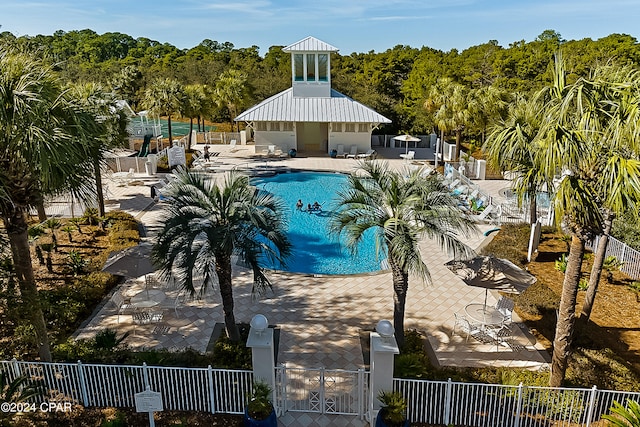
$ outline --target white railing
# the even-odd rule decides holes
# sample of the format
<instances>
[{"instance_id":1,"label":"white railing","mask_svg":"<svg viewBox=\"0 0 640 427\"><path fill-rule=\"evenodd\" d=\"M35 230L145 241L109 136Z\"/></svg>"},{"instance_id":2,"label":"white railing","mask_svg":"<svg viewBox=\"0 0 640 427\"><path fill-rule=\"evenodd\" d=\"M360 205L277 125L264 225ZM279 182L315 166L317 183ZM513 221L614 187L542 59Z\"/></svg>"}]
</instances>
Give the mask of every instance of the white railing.
<instances>
[{"instance_id":1,"label":"white railing","mask_svg":"<svg viewBox=\"0 0 640 427\"><path fill-rule=\"evenodd\" d=\"M209 131L204 133L204 143L211 144L229 144L232 140L236 140L237 144L241 144L241 138L239 132L217 132Z\"/></svg>"},{"instance_id":2,"label":"white railing","mask_svg":"<svg viewBox=\"0 0 640 427\"><path fill-rule=\"evenodd\" d=\"M619 270L628 275L635 280L640 280L640 252L630 247L624 243L611 236L610 235L605 256L605 257L614 256L618 261L623 263ZM601 236L597 236L593 241L587 244L587 247L595 252L597 249Z\"/></svg>"},{"instance_id":3,"label":"white railing","mask_svg":"<svg viewBox=\"0 0 640 427\"><path fill-rule=\"evenodd\" d=\"M165 410L219 412L240 414L244 412L246 398L252 387L253 375L252 371L215 369L211 368L158 367L122 365L105 365L74 363L21 362L15 360L0 362L0 369L8 373L10 381L20 376L25 376L33 380L41 380L47 392L40 400L77 403L87 407L135 407L134 394L150 389L161 393Z\"/></svg>"},{"instance_id":4,"label":"white railing","mask_svg":"<svg viewBox=\"0 0 640 427\"><path fill-rule=\"evenodd\" d=\"M135 407L134 394L150 389L161 393L165 410L215 412L243 414L247 396L252 387L253 375L252 371L196 368L68 363L22 362L14 361L0 361L0 369L8 375L9 382L20 376L42 381L46 393L37 400L61 403L77 403L87 407ZM602 415L609 413L614 401L625 404L628 399L640 401L640 393L590 389L517 386L422 380L394 379L394 389L402 393L408 404L408 416L411 422L420 422L428 424L485 427L536 427L542 425L588 427L601 420ZM369 385L370 373L362 369L355 371L341 370L290 368L276 367L275 405L279 414L290 411L324 414L341 414L365 417L369 403Z\"/></svg>"},{"instance_id":5,"label":"white railing","mask_svg":"<svg viewBox=\"0 0 640 427\"><path fill-rule=\"evenodd\" d=\"M394 379L394 389L402 393L408 403L408 417L411 422L421 422L430 424L457 425L484 427L532 427L542 425L588 427L601 419L602 414L607 414L615 401L625 404L627 399L640 401L640 393L599 390L595 387L589 389L516 386L464 383L448 381L433 381Z\"/></svg>"}]
</instances>

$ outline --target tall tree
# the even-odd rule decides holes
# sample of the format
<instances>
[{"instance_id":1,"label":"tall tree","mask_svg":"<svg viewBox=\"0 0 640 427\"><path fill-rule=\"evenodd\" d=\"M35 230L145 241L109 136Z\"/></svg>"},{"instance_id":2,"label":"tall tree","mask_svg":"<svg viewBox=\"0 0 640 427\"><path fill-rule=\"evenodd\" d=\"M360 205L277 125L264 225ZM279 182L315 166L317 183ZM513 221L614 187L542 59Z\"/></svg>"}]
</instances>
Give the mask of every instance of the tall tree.
<instances>
[{"instance_id":1,"label":"tall tree","mask_svg":"<svg viewBox=\"0 0 640 427\"><path fill-rule=\"evenodd\" d=\"M206 180L200 175L183 170L164 193L173 201L165 208L163 225L152 254L166 277L174 277L185 290L195 295L194 276L204 276L200 290L202 294L213 282L215 273L221 295L227 334L231 340L236 341L240 339L234 313L231 256L236 255L252 268L254 277L254 291L259 294L272 285L259 264L260 257L268 257L284 263L290 251L290 244L285 233L286 226L282 213L284 207L281 201L270 194L251 186L248 177L233 173L227 176L219 187L213 180Z\"/></svg>"},{"instance_id":2,"label":"tall tree","mask_svg":"<svg viewBox=\"0 0 640 427\"><path fill-rule=\"evenodd\" d=\"M172 130L172 114L179 112L184 101L184 90L182 84L178 81L174 79L161 79L155 81L146 89L143 104L149 109L151 113L160 116L167 116L168 125L169 141L170 147L173 143Z\"/></svg>"},{"instance_id":3,"label":"tall tree","mask_svg":"<svg viewBox=\"0 0 640 427\"><path fill-rule=\"evenodd\" d=\"M473 252L458 239L459 233L466 236L476 231L475 226L458 208L456 199L442 183L437 175L428 174L422 169L406 171L392 171L386 162L368 161L361 164L356 172L349 177L347 188L339 192L337 200L337 213L332 219L331 227L337 233L344 237L346 246L355 251L365 232L370 229L374 231L380 258L386 257L392 273L394 294L394 323L395 335L399 345L404 346L404 314L410 274L415 275L423 281L430 283L430 273L420 254L418 243L423 237L434 238L446 250L455 257L468 256Z\"/></svg>"},{"instance_id":4,"label":"tall tree","mask_svg":"<svg viewBox=\"0 0 640 427\"><path fill-rule=\"evenodd\" d=\"M601 106L607 106L611 103L595 85L584 79L578 79L575 83L567 85L562 59L559 54L556 59L554 84L541 93L547 99L545 121L539 142L540 148L537 158L547 177L552 178L561 170L562 175L556 188L554 206L558 220L563 222L570 231L571 237L570 251L563 285L555 336L550 381L550 386L560 386L564 380L574 332L577 290L581 275L582 262L586 243L603 229L604 221L602 208L637 201L640 166L636 153L623 147L616 151L604 138Z\"/></svg>"},{"instance_id":5,"label":"tall tree","mask_svg":"<svg viewBox=\"0 0 640 427\"><path fill-rule=\"evenodd\" d=\"M536 151L538 147L534 142L538 138L542 122L541 105L534 100L529 100L519 95L510 109L507 119L493 126L492 130L483 148L487 156L490 166L503 172L509 171L515 174L515 179L511 184L518 197L519 205L526 201L529 203L530 223L534 225L537 221L537 195L544 187L551 188L552 182L547 180L536 159Z\"/></svg>"},{"instance_id":6,"label":"tall tree","mask_svg":"<svg viewBox=\"0 0 640 427\"><path fill-rule=\"evenodd\" d=\"M17 278L24 307L34 329L39 355L42 360L50 361L51 357L46 325L41 306L31 258L28 238L26 213L46 195L57 194L71 189L83 194L92 194L94 184L86 178L91 176L92 171L88 146L73 141L73 131L81 121L76 115L79 105L70 105L51 66L42 57L41 52L37 55L0 49L0 161L3 165L0 169L0 194L5 194L6 198L0 198L0 215L5 225L9 239Z\"/></svg>"},{"instance_id":7,"label":"tall tree","mask_svg":"<svg viewBox=\"0 0 640 427\"><path fill-rule=\"evenodd\" d=\"M466 125L470 124L472 108L470 106L474 101L470 96L470 92L468 88L448 78L442 78L432 87L429 93L428 98L424 105L426 109L434 114L434 120L439 129L443 132L454 132L456 140L456 149L454 162L458 160L460 152L462 133Z\"/></svg>"},{"instance_id":8,"label":"tall tree","mask_svg":"<svg viewBox=\"0 0 640 427\"><path fill-rule=\"evenodd\" d=\"M216 82L215 87L214 98L218 106L227 108L229 115L229 119L233 131L234 118L238 115L238 109L241 108L247 96L247 78L241 71L231 69L223 73Z\"/></svg>"},{"instance_id":9,"label":"tall tree","mask_svg":"<svg viewBox=\"0 0 640 427\"><path fill-rule=\"evenodd\" d=\"M111 93L106 92L101 85L93 83L71 85L67 92L82 108L78 110L76 115L80 121L78 126L73 129L73 137L80 143L85 145L91 157L93 168L93 178L95 182L98 209L98 213L101 217L105 215L105 208L101 172L105 159L105 152L110 149L124 146L127 136L127 118L125 112L121 109Z\"/></svg>"},{"instance_id":10,"label":"tall tree","mask_svg":"<svg viewBox=\"0 0 640 427\"><path fill-rule=\"evenodd\" d=\"M608 66L596 69L594 78L579 82L582 92L591 92L596 112L591 120L597 120L601 123L597 127L600 131L600 142L594 148L594 154L599 159L592 173L595 180L601 203L604 223L594 258L586 294L581 313L581 320L585 322L589 320L597 292L602 272L613 221L618 216L627 211L638 212L637 205L640 199L640 75L638 71L628 67L622 68Z\"/></svg>"},{"instance_id":11,"label":"tall tree","mask_svg":"<svg viewBox=\"0 0 640 427\"><path fill-rule=\"evenodd\" d=\"M184 87L184 100L181 106L181 116L190 118L190 129L188 137L188 148L190 151L192 144L198 143L196 141L192 141L193 127L193 119L202 117L208 108L206 88L204 85L188 85Z\"/></svg>"}]
</instances>

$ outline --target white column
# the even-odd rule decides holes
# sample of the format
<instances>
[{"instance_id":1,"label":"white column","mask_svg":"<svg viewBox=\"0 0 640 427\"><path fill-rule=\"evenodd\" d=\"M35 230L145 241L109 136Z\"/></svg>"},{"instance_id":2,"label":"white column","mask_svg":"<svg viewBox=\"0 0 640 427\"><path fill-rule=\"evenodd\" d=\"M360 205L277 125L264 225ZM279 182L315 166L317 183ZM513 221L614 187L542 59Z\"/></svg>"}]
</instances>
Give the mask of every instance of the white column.
<instances>
[{"instance_id":1,"label":"white column","mask_svg":"<svg viewBox=\"0 0 640 427\"><path fill-rule=\"evenodd\" d=\"M381 320L376 327L377 332L370 332L370 375L369 406L370 420L375 420L382 404L376 399L380 391L391 391L393 387L394 354L399 354L398 346L393 331L392 323L386 320Z\"/></svg>"},{"instance_id":2,"label":"white column","mask_svg":"<svg viewBox=\"0 0 640 427\"><path fill-rule=\"evenodd\" d=\"M254 316L250 323L250 330L246 345L252 349L252 361L254 380L264 382L269 385L272 391L272 402L276 403L275 394L275 366L274 343L274 333L273 328L268 328L268 322L265 316L259 314Z\"/></svg>"}]
</instances>

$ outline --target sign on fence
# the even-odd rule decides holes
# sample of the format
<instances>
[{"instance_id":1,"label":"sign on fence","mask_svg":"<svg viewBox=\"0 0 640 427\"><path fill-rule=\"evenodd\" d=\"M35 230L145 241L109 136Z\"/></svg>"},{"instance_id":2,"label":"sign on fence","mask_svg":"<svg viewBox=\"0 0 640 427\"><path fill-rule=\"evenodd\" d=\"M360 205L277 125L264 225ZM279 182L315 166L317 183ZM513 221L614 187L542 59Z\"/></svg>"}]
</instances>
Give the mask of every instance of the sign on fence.
<instances>
[{"instance_id":1,"label":"sign on fence","mask_svg":"<svg viewBox=\"0 0 640 427\"><path fill-rule=\"evenodd\" d=\"M148 390L141 392L135 394L135 402L136 412L158 412L164 410L163 405L162 397L161 393Z\"/></svg>"}]
</instances>

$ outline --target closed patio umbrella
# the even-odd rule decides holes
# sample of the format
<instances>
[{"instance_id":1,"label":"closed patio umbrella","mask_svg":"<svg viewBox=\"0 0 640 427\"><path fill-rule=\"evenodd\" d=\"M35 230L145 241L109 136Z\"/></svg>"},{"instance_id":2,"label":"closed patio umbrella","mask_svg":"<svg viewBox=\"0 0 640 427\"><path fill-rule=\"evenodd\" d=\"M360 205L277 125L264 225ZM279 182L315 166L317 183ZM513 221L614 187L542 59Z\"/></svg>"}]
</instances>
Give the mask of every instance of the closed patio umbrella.
<instances>
[{"instance_id":1,"label":"closed patio umbrella","mask_svg":"<svg viewBox=\"0 0 640 427\"><path fill-rule=\"evenodd\" d=\"M405 143L405 155L408 151L408 143L409 141L418 142L422 139L406 134L398 136L397 136L392 139L399 141L404 141Z\"/></svg>"},{"instance_id":2,"label":"closed patio umbrella","mask_svg":"<svg viewBox=\"0 0 640 427\"><path fill-rule=\"evenodd\" d=\"M486 307L487 295L489 289L496 290L507 293L518 294L523 292L537 281L536 277L506 259L498 258L490 256L479 256L465 261L460 261L456 260L448 262L446 266L463 280L467 285L478 287L485 288L485 300L484 304Z\"/></svg>"},{"instance_id":3,"label":"closed patio umbrella","mask_svg":"<svg viewBox=\"0 0 640 427\"><path fill-rule=\"evenodd\" d=\"M154 272L155 268L150 259L151 253L151 245L147 244L142 244L130 247L123 250L111 253L106 261L102 271L116 275L132 278L136 278Z\"/></svg>"}]
</instances>

